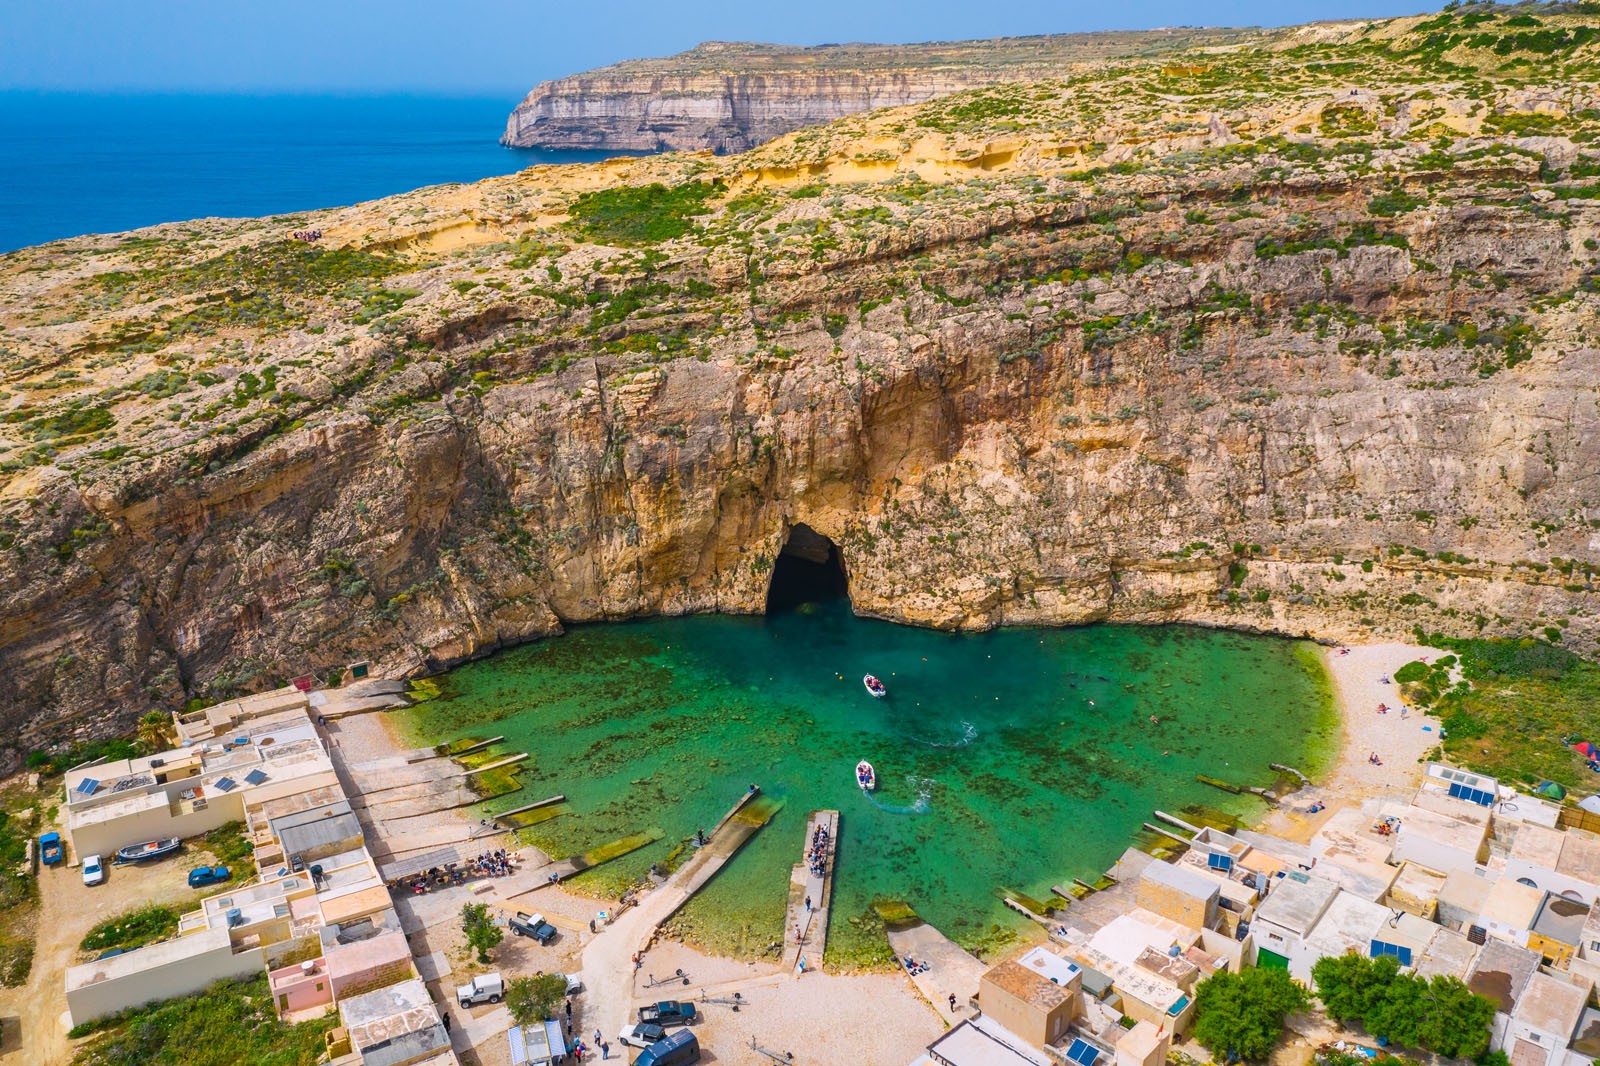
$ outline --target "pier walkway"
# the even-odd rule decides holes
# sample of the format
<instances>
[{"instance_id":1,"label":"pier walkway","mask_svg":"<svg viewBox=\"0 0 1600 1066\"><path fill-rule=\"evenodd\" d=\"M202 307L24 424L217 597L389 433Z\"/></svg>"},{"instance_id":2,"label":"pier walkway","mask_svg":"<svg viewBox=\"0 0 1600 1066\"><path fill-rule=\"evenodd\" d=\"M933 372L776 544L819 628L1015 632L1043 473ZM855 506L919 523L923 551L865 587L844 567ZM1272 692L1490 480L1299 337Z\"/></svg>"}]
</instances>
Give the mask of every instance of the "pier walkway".
<instances>
[{"instance_id":1,"label":"pier walkway","mask_svg":"<svg viewBox=\"0 0 1600 1066\"><path fill-rule=\"evenodd\" d=\"M637 905L620 913L583 949L582 970L589 988L585 1026L598 1028L605 1034L616 1034L630 1021L639 966L635 961L648 947L660 925L687 903L779 809L779 804L753 791L742 797L707 837L707 841L658 887L642 896Z\"/></svg>"},{"instance_id":2,"label":"pier walkway","mask_svg":"<svg viewBox=\"0 0 1600 1066\"><path fill-rule=\"evenodd\" d=\"M929 924L920 923L909 928L888 931L888 939L897 961L905 973L904 960L907 956L928 967L915 976L907 974L917 989L946 1021L952 1024L972 1016L971 1000L977 995L980 979L989 968ZM950 995L955 995L957 1010L950 1010Z\"/></svg>"},{"instance_id":3,"label":"pier walkway","mask_svg":"<svg viewBox=\"0 0 1600 1066\"><path fill-rule=\"evenodd\" d=\"M800 958L805 957L806 970L821 970L823 965L838 839L840 815L837 810L821 810L813 813L807 824L803 844L802 862L793 866L786 921L783 959L785 970L797 970ZM820 845L820 873L813 871L811 856L819 830L825 831L825 842Z\"/></svg>"}]
</instances>

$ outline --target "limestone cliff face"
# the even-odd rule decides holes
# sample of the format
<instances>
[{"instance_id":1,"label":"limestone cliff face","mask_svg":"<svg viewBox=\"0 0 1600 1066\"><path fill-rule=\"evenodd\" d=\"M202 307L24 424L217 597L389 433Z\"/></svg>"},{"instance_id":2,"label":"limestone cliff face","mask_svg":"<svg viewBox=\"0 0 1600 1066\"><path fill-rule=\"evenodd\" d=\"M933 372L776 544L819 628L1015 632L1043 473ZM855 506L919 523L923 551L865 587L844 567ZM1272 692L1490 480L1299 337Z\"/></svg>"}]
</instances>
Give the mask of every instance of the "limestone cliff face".
<instances>
[{"instance_id":1,"label":"limestone cliff face","mask_svg":"<svg viewBox=\"0 0 1600 1066\"><path fill-rule=\"evenodd\" d=\"M1189 29L1058 35L895 46L860 44L803 47L710 41L673 57L634 60L537 85L511 112L501 142L507 146L631 151L706 150L722 153L743 151L793 131L866 111L919 103L965 89L1062 75L1078 64L1120 56L1157 55L1199 45L1220 46L1266 39L1259 30Z\"/></svg>"},{"instance_id":2,"label":"limestone cliff face","mask_svg":"<svg viewBox=\"0 0 1600 1066\"><path fill-rule=\"evenodd\" d=\"M1408 59L1389 94L1299 88L1281 103L1173 108L1118 77L1097 101L1080 85L997 90L861 118L725 160L678 156L530 172L315 215L328 249L286 241L305 219L193 223L31 249L0 260L0 343L6 371L0 432L0 682L6 754L123 724L140 712L371 659L382 672L424 672L585 621L701 611L758 612L789 530L802 523L837 543L857 611L933 627L1186 621L1326 639L1428 631L1554 638L1587 655L1600 646L1600 201L1589 191L1600 168L1600 91L1571 79L1470 100L1417 84ZM1031 124L931 132L980 110Z\"/></svg>"},{"instance_id":3,"label":"limestone cliff face","mask_svg":"<svg viewBox=\"0 0 1600 1066\"><path fill-rule=\"evenodd\" d=\"M592 77L580 76L541 83L511 112L501 143L512 146L563 149L611 149L627 151L710 150L720 153L739 152L792 131L868 110L919 103L972 86L992 83L983 73L882 71L832 74L793 72Z\"/></svg>"}]
</instances>

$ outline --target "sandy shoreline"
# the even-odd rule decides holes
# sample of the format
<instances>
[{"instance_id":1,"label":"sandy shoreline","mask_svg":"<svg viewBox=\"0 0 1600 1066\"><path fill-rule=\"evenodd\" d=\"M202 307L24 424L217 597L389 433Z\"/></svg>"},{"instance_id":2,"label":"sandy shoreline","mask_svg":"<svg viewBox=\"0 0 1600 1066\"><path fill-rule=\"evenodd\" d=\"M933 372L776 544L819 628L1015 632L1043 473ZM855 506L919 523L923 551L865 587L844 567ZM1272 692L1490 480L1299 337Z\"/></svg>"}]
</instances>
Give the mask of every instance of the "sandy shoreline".
<instances>
[{"instance_id":1,"label":"sandy shoreline","mask_svg":"<svg viewBox=\"0 0 1600 1066\"><path fill-rule=\"evenodd\" d=\"M1445 653L1435 648L1399 643L1326 647L1319 650L1331 684L1341 730L1334 760L1320 780L1286 798L1284 805L1265 814L1258 827L1293 839L1305 841L1335 810L1379 797L1408 796L1421 777L1421 762L1442 740L1439 721L1403 704L1392 674L1406 663L1419 659L1433 659ZM1307 808L1319 802L1328 808L1316 815L1307 814ZM1368 761L1374 753L1382 764Z\"/></svg>"},{"instance_id":2,"label":"sandy shoreline","mask_svg":"<svg viewBox=\"0 0 1600 1066\"><path fill-rule=\"evenodd\" d=\"M663 937L647 954L643 971L669 973L680 968L695 976L698 988L745 989L748 995L743 1012L715 1011L702 1029L702 1038L725 1045L729 1038L744 1046L754 1037L783 1047L816 1046L855 1029L854 1042L839 1045L840 1054L862 1054L861 1033L871 1032L871 1061L909 1061L947 1024L903 973L811 974L799 979L780 973L776 962L727 959ZM1415 785L1423 757L1441 742L1438 721L1403 707L1392 674L1405 663L1442 654L1439 650L1399 643L1321 649L1340 725L1335 757L1319 781L1295 793L1257 821L1261 829L1304 841L1336 810L1374 798L1404 793ZM389 714L377 712L342 719L331 732L345 761L359 763L396 755L414 746ZM537 905L573 932L574 951L592 938L585 932L586 918L608 902L561 887L540 890ZM473 808L458 808L429 816L440 826L476 824ZM816 1017L854 1018L867 1002L874 1006L857 1027L830 1027L819 1035ZM503 1041L492 1040L481 1046L481 1056L487 1065L503 1059ZM1040 939L1024 935L1006 954L1019 953ZM636 997L650 994L640 981L633 989ZM1319 801L1328 807L1315 815L1307 809ZM1368 761L1375 752L1383 764Z\"/></svg>"}]
</instances>

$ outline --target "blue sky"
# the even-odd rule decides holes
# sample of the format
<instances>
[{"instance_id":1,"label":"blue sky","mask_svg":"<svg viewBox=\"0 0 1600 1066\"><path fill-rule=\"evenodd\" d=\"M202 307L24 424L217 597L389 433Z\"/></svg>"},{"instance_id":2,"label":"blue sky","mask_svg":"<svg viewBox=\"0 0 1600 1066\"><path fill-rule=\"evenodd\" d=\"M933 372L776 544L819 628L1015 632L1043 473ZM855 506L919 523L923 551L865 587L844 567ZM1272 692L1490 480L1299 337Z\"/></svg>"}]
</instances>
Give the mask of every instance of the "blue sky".
<instances>
[{"instance_id":1,"label":"blue sky","mask_svg":"<svg viewBox=\"0 0 1600 1066\"><path fill-rule=\"evenodd\" d=\"M537 81L635 56L670 54L704 40L759 40L798 44L850 41L898 42L1178 25L1280 25L1320 19L1374 17L1437 9L1439 0L1124 0L1118 3L1085 3L1080 0L919 0L807 0L795 4L766 0L560 0L2 0L5 8L0 44L0 88L183 91L454 91L519 95Z\"/></svg>"}]
</instances>

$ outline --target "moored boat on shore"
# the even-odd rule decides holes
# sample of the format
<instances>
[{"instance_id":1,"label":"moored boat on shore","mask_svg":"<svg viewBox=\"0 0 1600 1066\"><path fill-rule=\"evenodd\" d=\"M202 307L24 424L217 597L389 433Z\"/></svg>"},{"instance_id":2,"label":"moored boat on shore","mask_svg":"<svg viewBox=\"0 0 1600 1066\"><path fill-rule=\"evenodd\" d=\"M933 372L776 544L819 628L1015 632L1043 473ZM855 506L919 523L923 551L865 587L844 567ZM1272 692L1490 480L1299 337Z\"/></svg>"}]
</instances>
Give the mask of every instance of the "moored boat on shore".
<instances>
[{"instance_id":1,"label":"moored boat on shore","mask_svg":"<svg viewBox=\"0 0 1600 1066\"><path fill-rule=\"evenodd\" d=\"M177 838L162 838L118 849L115 856L118 862L136 862L159 858L177 851L181 846L181 840Z\"/></svg>"}]
</instances>

